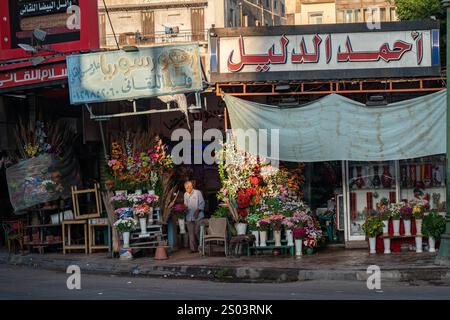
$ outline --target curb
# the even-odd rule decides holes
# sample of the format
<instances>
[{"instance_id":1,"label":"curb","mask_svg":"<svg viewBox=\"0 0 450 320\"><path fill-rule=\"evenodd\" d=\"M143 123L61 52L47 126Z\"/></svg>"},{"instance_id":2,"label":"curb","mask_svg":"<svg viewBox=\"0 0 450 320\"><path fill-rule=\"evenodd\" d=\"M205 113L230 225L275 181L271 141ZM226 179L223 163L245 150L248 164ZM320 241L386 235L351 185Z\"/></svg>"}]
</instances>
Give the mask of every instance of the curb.
<instances>
[{"instance_id":1,"label":"curb","mask_svg":"<svg viewBox=\"0 0 450 320\"><path fill-rule=\"evenodd\" d=\"M230 282L251 282L255 283L269 282L274 283L318 280L335 281L366 281L370 275L364 268L347 270L327 269L312 269L276 268L237 267L223 266L207 266L165 265L143 266L130 261L123 261L117 260L112 263L80 263L73 259L60 259L56 260L15 255L5 256L0 256L0 264L29 267L62 272L66 272L68 265L78 264L83 272L89 274L167 278L190 279ZM393 269L381 270L382 281L393 282L408 282L427 281L450 282L450 268L437 267L433 268L421 267L423 268Z\"/></svg>"}]
</instances>

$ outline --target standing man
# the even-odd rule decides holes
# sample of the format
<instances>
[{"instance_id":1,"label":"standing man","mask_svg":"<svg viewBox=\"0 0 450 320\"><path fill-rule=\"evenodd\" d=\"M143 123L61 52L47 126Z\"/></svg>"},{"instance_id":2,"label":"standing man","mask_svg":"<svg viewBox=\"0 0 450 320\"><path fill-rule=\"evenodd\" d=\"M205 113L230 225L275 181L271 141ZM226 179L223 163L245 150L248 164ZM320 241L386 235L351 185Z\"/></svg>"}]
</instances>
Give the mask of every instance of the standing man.
<instances>
[{"instance_id":1,"label":"standing man","mask_svg":"<svg viewBox=\"0 0 450 320\"><path fill-rule=\"evenodd\" d=\"M184 203L188 209L188 212L186 218L191 253L198 253L198 245L200 238L200 228L203 223L204 215L204 210L205 202L202 195L201 191L194 189L192 181L187 181L184 185L186 191L184 195Z\"/></svg>"}]
</instances>

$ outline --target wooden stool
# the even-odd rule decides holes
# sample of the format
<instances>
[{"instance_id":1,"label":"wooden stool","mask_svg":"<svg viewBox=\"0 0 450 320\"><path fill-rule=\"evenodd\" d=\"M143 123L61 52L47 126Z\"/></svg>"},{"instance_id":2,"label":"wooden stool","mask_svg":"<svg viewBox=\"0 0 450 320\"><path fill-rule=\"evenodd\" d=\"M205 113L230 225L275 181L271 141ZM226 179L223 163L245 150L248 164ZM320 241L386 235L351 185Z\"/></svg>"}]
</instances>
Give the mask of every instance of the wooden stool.
<instances>
[{"instance_id":1,"label":"wooden stool","mask_svg":"<svg viewBox=\"0 0 450 320\"><path fill-rule=\"evenodd\" d=\"M84 249L86 254L88 253L88 240L87 227L88 225L87 220L68 220L62 222L63 252L63 254L66 254L66 251L75 250L79 250ZM83 225L84 229L84 245L72 245L71 242L71 226L74 225ZM66 225L67 227L67 232L68 230L67 237L67 245L66 242Z\"/></svg>"},{"instance_id":2,"label":"wooden stool","mask_svg":"<svg viewBox=\"0 0 450 320\"><path fill-rule=\"evenodd\" d=\"M110 231L109 226L108 219L102 218L104 219L89 219L88 228L89 251L89 255L90 254L95 250L106 250L110 251ZM95 242L95 228L97 228L98 227L107 227L108 229L108 235L107 244L100 245L96 245Z\"/></svg>"}]
</instances>

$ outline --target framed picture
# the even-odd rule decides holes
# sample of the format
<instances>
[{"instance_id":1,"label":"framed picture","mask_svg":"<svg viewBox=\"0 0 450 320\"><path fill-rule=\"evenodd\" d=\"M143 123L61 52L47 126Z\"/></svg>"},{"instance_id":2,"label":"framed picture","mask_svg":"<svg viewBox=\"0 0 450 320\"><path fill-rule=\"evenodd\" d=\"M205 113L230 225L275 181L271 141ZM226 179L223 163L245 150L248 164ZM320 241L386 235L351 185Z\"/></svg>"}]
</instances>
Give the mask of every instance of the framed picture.
<instances>
[{"instance_id":1,"label":"framed picture","mask_svg":"<svg viewBox=\"0 0 450 320\"><path fill-rule=\"evenodd\" d=\"M83 219L100 218L102 210L102 205L99 193L99 184L95 184L93 189L78 190L76 186L72 186L72 196L75 218L77 220Z\"/></svg>"}]
</instances>

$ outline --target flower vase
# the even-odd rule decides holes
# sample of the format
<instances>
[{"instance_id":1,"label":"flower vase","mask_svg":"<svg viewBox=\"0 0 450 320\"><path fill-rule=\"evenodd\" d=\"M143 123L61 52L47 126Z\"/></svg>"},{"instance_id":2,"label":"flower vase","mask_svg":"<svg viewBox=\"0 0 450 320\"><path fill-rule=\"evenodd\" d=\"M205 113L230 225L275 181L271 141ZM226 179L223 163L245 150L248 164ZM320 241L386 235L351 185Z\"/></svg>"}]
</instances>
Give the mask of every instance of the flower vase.
<instances>
[{"instance_id":1,"label":"flower vase","mask_svg":"<svg viewBox=\"0 0 450 320\"><path fill-rule=\"evenodd\" d=\"M429 245L429 252L436 252L435 245L435 239L433 237L429 237L428 239Z\"/></svg>"},{"instance_id":2,"label":"flower vase","mask_svg":"<svg viewBox=\"0 0 450 320\"><path fill-rule=\"evenodd\" d=\"M247 224L243 223L238 223L234 226L236 227L237 235L245 235L247 230Z\"/></svg>"},{"instance_id":3,"label":"flower vase","mask_svg":"<svg viewBox=\"0 0 450 320\"><path fill-rule=\"evenodd\" d=\"M384 188L391 188L393 179L392 180L392 176L389 171L390 167L388 164L387 166L383 166L383 172L381 180L381 182Z\"/></svg>"},{"instance_id":4,"label":"flower vase","mask_svg":"<svg viewBox=\"0 0 450 320\"><path fill-rule=\"evenodd\" d=\"M385 235L389 233L388 228L389 230L389 220L384 220L383 223L383 234Z\"/></svg>"},{"instance_id":5,"label":"flower vase","mask_svg":"<svg viewBox=\"0 0 450 320\"><path fill-rule=\"evenodd\" d=\"M123 239L123 248L129 248L130 232L124 232L122 233Z\"/></svg>"},{"instance_id":6,"label":"flower vase","mask_svg":"<svg viewBox=\"0 0 450 320\"><path fill-rule=\"evenodd\" d=\"M287 242L287 246L294 246L294 244L293 233L291 229L286 229L285 231L285 235Z\"/></svg>"},{"instance_id":7,"label":"flower vase","mask_svg":"<svg viewBox=\"0 0 450 320\"><path fill-rule=\"evenodd\" d=\"M260 242L260 232L258 231L251 231L251 233L255 236L255 240L254 245L258 247Z\"/></svg>"},{"instance_id":8,"label":"flower vase","mask_svg":"<svg viewBox=\"0 0 450 320\"><path fill-rule=\"evenodd\" d=\"M411 220L403 220L404 224L405 234L405 236L411 236Z\"/></svg>"},{"instance_id":9,"label":"flower vase","mask_svg":"<svg viewBox=\"0 0 450 320\"><path fill-rule=\"evenodd\" d=\"M422 236L417 236L415 237L416 247L416 253L421 253L423 252L422 245Z\"/></svg>"},{"instance_id":10,"label":"flower vase","mask_svg":"<svg viewBox=\"0 0 450 320\"><path fill-rule=\"evenodd\" d=\"M178 223L180 230L180 234L186 234L186 228L185 219L181 218L181 220L179 217L178 222Z\"/></svg>"},{"instance_id":11,"label":"flower vase","mask_svg":"<svg viewBox=\"0 0 450 320\"><path fill-rule=\"evenodd\" d=\"M274 230L274 234L275 246L277 247L281 246L281 230Z\"/></svg>"},{"instance_id":12,"label":"flower vase","mask_svg":"<svg viewBox=\"0 0 450 320\"><path fill-rule=\"evenodd\" d=\"M400 220L398 219L394 219L393 222L394 236L399 236L400 234Z\"/></svg>"},{"instance_id":13,"label":"flower vase","mask_svg":"<svg viewBox=\"0 0 450 320\"><path fill-rule=\"evenodd\" d=\"M384 254L390 254L391 252L391 247L390 249L391 243L391 239L388 237L387 237L383 239L384 245Z\"/></svg>"},{"instance_id":14,"label":"flower vase","mask_svg":"<svg viewBox=\"0 0 450 320\"><path fill-rule=\"evenodd\" d=\"M370 254L375 254L376 252L376 237L371 237L369 238Z\"/></svg>"},{"instance_id":15,"label":"flower vase","mask_svg":"<svg viewBox=\"0 0 450 320\"><path fill-rule=\"evenodd\" d=\"M418 235L422 235L422 219L415 219L416 225L416 234Z\"/></svg>"},{"instance_id":16,"label":"flower vase","mask_svg":"<svg viewBox=\"0 0 450 320\"><path fill-rule=\"evenodd\" d=\"M296 257L298 257L302 256L302 243L303 243L302 239L296 239L295 242L295 253Z\"/></svg>"},{"instance_id":17,"label":"flower vase","mask_svg":"<svg viewBox=\"0 0 450 320\"><path fill-rule=\"evenodd\" d=\"M259 236L259 246L261 247L265 247L268 245L266 244L267 238L267 231L260 231Z\"/></svg>"},{"instance_id":18,"label":"flower vase","mask_svg":"<svg viewBox=\"0 0 450 320\"><path fill-rule=\"evenodd\" d=\"M143 217L145 218L139 218L139 221L141 230L141 234L146 234L147 232L147 218Z\"/></svg>"}]
</instances>

